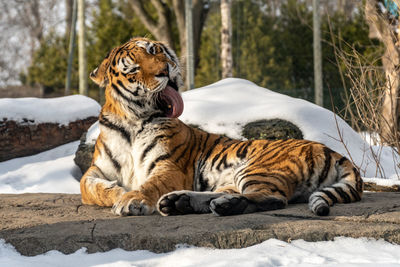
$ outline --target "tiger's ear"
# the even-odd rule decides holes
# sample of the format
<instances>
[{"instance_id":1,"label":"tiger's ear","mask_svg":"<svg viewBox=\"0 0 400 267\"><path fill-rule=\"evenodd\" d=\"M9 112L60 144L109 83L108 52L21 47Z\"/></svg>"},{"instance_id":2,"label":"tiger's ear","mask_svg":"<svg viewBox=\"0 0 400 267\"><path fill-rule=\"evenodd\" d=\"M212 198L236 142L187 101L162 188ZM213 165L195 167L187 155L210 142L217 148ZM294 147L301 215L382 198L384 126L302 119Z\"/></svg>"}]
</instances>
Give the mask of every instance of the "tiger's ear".
<instances>
[{"instance_id":1,"label":"tiger's ear","mask_svg":"<svg viewBox=\"0 0 400 267\"><path fill-rule=\"evenodd\" d=\"M104 59L100 65L90 73L90 76L91 80L101 87L105 87L107 85L108 81L108 73L110 66L110 64L114 58L118 48L114 48Z\"/></svg>"}]
</instances>

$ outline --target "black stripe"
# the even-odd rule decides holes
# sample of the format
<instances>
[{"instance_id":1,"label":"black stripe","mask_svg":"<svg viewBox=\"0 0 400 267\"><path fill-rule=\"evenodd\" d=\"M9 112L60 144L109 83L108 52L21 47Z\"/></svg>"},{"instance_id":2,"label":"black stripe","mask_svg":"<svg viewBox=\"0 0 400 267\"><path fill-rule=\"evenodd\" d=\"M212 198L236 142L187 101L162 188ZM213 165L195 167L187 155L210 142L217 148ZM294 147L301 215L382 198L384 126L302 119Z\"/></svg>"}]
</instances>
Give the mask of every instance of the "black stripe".
<instances>
[{"instance_id":1,"label":"black stripe","mask_svg":"<svg viewBox=\"0 0 400 267\"><path fill-rule=\"evenodd\" d=\"M208 180L205 179L202 172L199 175L199 179L200 189L198 190L202 191L206 191L206 190L208 187Z\"/></svg>"},{"instance_id":2,"label":"black stripe","mask_svg":"<svg viewBox=\"0 0 400 267\"><path fill-rule=\"evenodd\" d=\"M140 117L136 110L130 106L128 106L129 109L135 116L139 118Z\"/></svg>"},{"instance_id":3,"label":"black stripe","mask_svg":"<svg viewBox=\"0 0 400 267\"><path fill-rule=\"evenodd\" d=\"M106 176L100 167L96 164L93 165L98 169L99 172L100 170L100 173L104 178L108 180L107 176Z\"/></svg>"},{"instance_id":4,"label":"black stripe","mask_svg":"<svg viewBox=\"0 0 400 267\"><path fill-rule=\"evenodd\" d=\"M219 153L214 157L211 164L212 167L215 163L220 157L230 146L226 145L228 146L223 147Z\"/></svg>"},{"instance_id":5,"label":"black stripe","mask_svg":"<svg viewBox=\"0 0 400 267\"><path fill-rule=\"evenodd\" d=\"M340 196L343 201L344 199L344 203L350 203L351 201L351 199L349 195L344 191L343 190L342 188L338 187L334 187L334 189Z\"/></svg>"},{"instance_id":6,"label":"black stripe","mask_svg":"<svg viewBox=\"0 0 400 267\"><path fill-rule=\"evenodd\" d=\"M321 192L325 194L329 198L334 202L332 203L337 203L338 201L338 200L334 194L329 191L325 189L321 190Z\"/></svg>"},{"instance_id":7,"label":"black stripe","mask_svg":"<svg viewBox=\"0 0 400 267\"><path fill-rule=\"evenodd\" d=\"M131 143L131 138L130 134L124 127L116 125L109 121L106 117L102 116L101 116L99 120L99 123L108 128L116 131L120 132L120 133L128 143Z\"/></svg>"},{"instance_id":8,"label":"black stripe","mask_svg":"<svg viewBox=\"0 0 400 267\"><path fill-rule=\"evenodd\" d=\"M321 199L325 202L327 206L329 206L329 202L324 198L323 197L319 197L319 199Z\"/></svg>"},{"instance_id":9,"label":"black stripe","mask_svg":"<svg viewBox=\"0 0 400 267\"><path fill-rule=\"evenodd\" d=\"M117 49L114 54L114 56L112 62L112 66L115 66L116 64L116 59L117 55L123 48L124 47L121 47L117 48Z\"/></svg>"},{"instance_id":10,"label":"black stripe","mask_svg":"<svg viewBox=\"0 0 400 267\"><path fill-rule=\"evenodd\" d=\"M237 151L236 156L241 159L245 158L247 155L247 150L249 146L251 141L249 142L245 142L244 145L241 146Z\"/></svg>"},{"instance_id":11,"label":"black stripe","mask_svg":"<svg viewBox=\"0 0 400 267\"><path fill-rule=\"evenodd\" d=\"M210 136L210 134L208 133L206 133L206 137L202 146L202 150L201 148L202 154L205 149L207 145L208 140Z\"/></svg>"},{"instance_id":12,"label":"black stripe","mask_svg":"<svg viewBox=\"0 0 400 267\"><path fill-rule=\"evenodd\" d=\"M144 103L143 101L139 100L131 100L130 103L132 103L137 106L141 108L143 108L145 104Z\"/></svg>"},{"instance_id":13,"label":"black stripe","mask_svg":"<svg viewBox=\"0 0 400 267\"><path fill-rule=\"evenodd\" d=\"M168 55L171 60L174 61L175 59L169 51L167 47L163 44L160 43L159 45L163 48L164 52ZM177 63L175 62L174 62L175 64Z\"/></svg>"},{"instance_id":14,"label":"black stripe","mask_svg":"<svg viewBox=\"0 0 400 267\"><path fill-rule=\"evenodd\" d=\"M340 178L341 179L343 179L350 175L352 173L347 173L343 174Z\"/></svg>"},{"instance_id":15,"label":"black stripe","mask_svg":"<svg viewBox=\"0 0 400 267\"><path fill-rule=\"evenodd\" d=\"M311 147L307 150L306 155L306 163L308 167L308 177L311 178L314 173L314 166L315 162L314 162L312 149Z\"/></svg>"},{"instance_id":16,"label":"black stripe","mask_svg":"<svg viewBox=\"0 0 400 267\"><path fill-rule=\"evenodd\" d=\"M189 164L193 154L197 155L197 151L194 151L197 146L197 139L192 128L190 128L191 137L192 135L193 137L193 141L191 142L192 144L189 150L189 154L185 164L184 167L185 173L188 169L188 164Z\"/></svg>"},{"instance_id":17,"label":"black stripe","mask_svg":"<svg viewBox=\"0 0 400 267\"><path fill-rule=\"evenodd\" d=\"M109 148L103 141L102 143L104 147L104 149L107 155L111 161L115 169L116 169L119 173L121 169L121 165L120 164L114 157L111 150Z\"/></svg>"},{"instance_id":18,"label":"black stripe","mask_svg":"<svg viewBox=\"0 0 400 267\"><path fill-rule=\"evenodd\" d=\"M325 158L324 165L324 167L319 177L318 186L327 178L327 175L331 167L331 156L332 150L326 147L324 147L323 150Z\"/></svg>"},{"instance_id":19,"label":"black stripe","mask_svg":"<svg viewBox=\"0 0 400 267\"><path fill-rule=\"evenodd\" d=\"M149 151L154 148L157 143L156 140L156 138L152 140L154 141L144 149L141 157L141 161L143 161Z\"/></svg>"},{"instance_id":20,"label":"black stripe","mask_svg":"<svg viewBox=\"0 0 400 267\"><path fill-rule=\"evenodd\" d=\"M360 195L359 194L352 186L347 184L347 186L349 189L352 195L355 200L356 201L360 201L361 199Z\"/></svg>"},{"instance_id":21,"label":"black stripe","mask_svg":"<svg viewBox=\"0 0 400 267\"><path fill-rule=\"evenodd\" d=\"M268 177L269 175L269 173L264 172L262 173L254 173L244 174L246 175L242 177L244 178L253 176L257 176Z\"/></svg>"},{"instance_id":22,"label":"black stripe","mask_svg":"<svg viewBox=\"0 0 400 267\"><path fill-rule=\"evenodd\" d=\"M189 147L190 146L186 145L185 150L184 148L178 157L177 157L175 161L178 162L184 157L189 148ZM187 136L183 144L186 144L188 143L193 145L192 138L193 140L193 135L192 131L193 132L192 128L189 128L190 132L189 133L189 141L187 140Z\"/></svg>"},{"instance_id":23,"label":"black stripe","mask_svg":"<svg viewBox=\"0 0 400 267\"><path fill-rule=\"evenodd\" d=\"M271 148L272 150L278 148L280 144L284 142L284 140L277 140L272 142L268 140L265 140L266 142L263 147L262 149L265 150L267 148L271 149L270 148L269 146L271 145L272 146L276 146L273 148ZM269 149L268 151L270 151Z\"/></svg>"},{"instance_id":24,"label":"black stripe","mask_svg":"<svg viewBox=\"0 0 400 267\"><path fill-rule=\"evenodd\" d=\"M220 142L223 137L221 136L219 136L216 140L215 139L213 144L209 149L207 153L204 158L204 161L206 161L210 156L212 152L214 147Z\"/></svg>"},{"instance_id":25,"label":"black stripe","mask_svg":"<svg viewBox=\"0 0 400 267\"><path fill-rule=\"evenodd\" d=\"M220 161L216 168L219 170L222 170L220 168L223 163L225 167L226 165L227 154L224 154L224 155Z\"/></svg>"},{"instance_id":26,"label":"black stripe","mask_svg":"<svg viewBox=\"0 0 400 267\"><path fill-rule=\"evenodd\" d=\"M147 173L150 174L151 174L151 171L155 168L156 164L160 161L165 160L169 158L170 158L170 154L164 154L160 156L153 161L150 166Z\"/></svg>"},{"instance_id":27,"label":"black stripe","mask_svg":"<svg viewBox=\"0 0 400 267\"><path fill-rule=\"evenodd\" d=\"M338 162L337 160L337 163L339 166L343 164L347 159L346 157L342 157Z\"/></svg>"},{"instance_id":28,"label":"black stripe","mask_svg":"<svg viewBox=\"0 0 400 267\"><path fill-rule=\"evenodd\" d=\"M144 106L144 104L142 100L134 100L128 97L124 94L123 94L118 86L113 83L112 82L112 86L116 93L128 102L141 108L145 107ZM124 90L129 92L130 93L132 92L128 90L127 90L123 84L120 80L117 80L117 82Z\"/></svg>"},{"instance_id":29,"label":"black stripe","mask_svg":"<svg viewBox=\"0 0 400 267\"><path fill-rule=\"evenodd\" d=\"M120 87L125 90L126 90L126 88L122 81L118 79L117 78L117 82Z\"/></svg>"},{"instance_id":30,"label":"black stripe","mask_svg":"<svg viewBox=\"0 0 400 267\"><path fill-rule=\"evenodd\" d=\"M232 151L236 149L236 147L240 145L242 142L234 140L235 141L237 141L230 146L231 147Z\"/></svg>"},{"instance_id":31,"label":"black stripe","mask_svg":"<svg viewBox=\"0 0 400 267\"><path fill-rule=\"evenodd\" d=\"M111 83L112 87L116 93L126 101L129 102L132 100L130 99L121 92L118 86L113 83Z\"/></svg>"},{"instance_id":32,"label":"black stripe","mask_svg":"<svg viewBox=\"0 0 400 267\"><path fill-rule=\"evenodd\" d=\"M133 62L135 63L136 61L136 59L135 59L133 54L129 53L127 55L132 61Z\"/></svg>"},{"instance_id":33,"label":"black stripe","mask_svg":"<svg viewBox=\"0 0 400 267\"><path fill-rule=\"evenodd\" d=\"M248 187L252 185L268 185L268 189L270 189L272 193L273 192L277 192L281 195L285 197L287 197L286 193L280 189L273 183L266 181L251 180L246 182L244 182L246 183L242 186L241 191L244 192L244 190ZM259 189L263 189L265 188L261 188Z\"/></svg>"},{"instance_id":34,"label":"black stripe","mask_svg":"<svg viewBox=\"0 0 400 267\"><path fill-rule=\"evenodd\" d=\"M145 125L151 122L156 118L158 118L161 114L161 112L157 112L155 113L150 115L147 119L143 120L143 123L141 124Z\"/></svg>"},{"instance_id":35,"label":"black stripe","mask_svg":"<svg viewBox=\"0 0 400 267\"><path fill-rule=\"evenodd\" d=\"M262 156L265 163L266 162L269 160L273 159L273 163L271 164L275 164L280 161L281 161L287 157L288 153L300 146L302 145L297 145L293 146L292 142L282 142L284 143L280 146L277 146L273 148L266 151L264 152ZM279 149L279 150L272 154L270 153L277 149ZM283 154L279 156L278 157L279 154Z\"/></svg>"},{"instance_id":36,"label":"black stripe","mask_svg":"<svg viewBox=\"0 0 400 267\"><path fill-rule=\"evenodd\" d=\"M159 112L155 112L157 113L152 114L142 122L141 129L138 130L136 134L138 135L139 134L144 130L144 126L149 123L153 121L153 119L157 118L163 113ZM162 128L158 128L159 131L166 130L166 129L161 127ZM167 129L172 128L170 127L168 128Z\"/></svg>"},{"instance_id":37,"label":"black stripe","mask_svg":"<svg viewBox=\"0 0 400 267\"><path fill-rule=\"evenodd\" d=\"M246 174L239 178L236 182L237 185L240 185L241 181L248 178L249 177L255 176L259 176L271 178L276 178L274 179L278 181L284 186L288 186L288 182L289 182L282 174L274 172L270 172L266 173L254 173Z\"/></svg>"},{"instance_id":38,"label":"black stripe","mask_svg":"<svg viewBox=\"0 0 400 267\"><path fill-rule=\"evenodd\" d=\"M206 132L204 132L206 135L206 137L203 144L202 143L201 148L199 148L201 152L200 151L200 155L198 159L199 163L196 168L197 168L199 172L200 172L204 165L206 161L205 157L203 157L203 155L207 147L208 139L209 141L210 134ZM210 152L211 154L210 150L206 153Z\"/></svg>"}]
</instances>

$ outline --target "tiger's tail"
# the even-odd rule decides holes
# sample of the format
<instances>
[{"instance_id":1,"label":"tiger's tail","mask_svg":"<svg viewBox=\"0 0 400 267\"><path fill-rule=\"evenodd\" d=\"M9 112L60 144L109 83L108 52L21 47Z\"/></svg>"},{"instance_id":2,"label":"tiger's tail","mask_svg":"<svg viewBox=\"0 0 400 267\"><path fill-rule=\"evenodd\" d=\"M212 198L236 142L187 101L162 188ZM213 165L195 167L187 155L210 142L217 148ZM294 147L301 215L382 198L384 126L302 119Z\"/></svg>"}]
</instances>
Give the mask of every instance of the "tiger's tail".
<instances>
[{"instance_id":1,"label":"tiger's tail","mask_svg":"<svg viewBox=\"0 0 400 267\"><path fill-rule=\"evenodd\" d=\"M329 214L330 206L332 206L336 203L348 203L353 202L360 201L362 196L363 190L363 183L359 172L354 166L346 157L342 157L335 162L334 162L337 174L337 182L329 186L323 187L319 190L314 192L309 198L309 207L312 212L317 215L321 216L325 216Z\"/></svg>"}]
</instances>

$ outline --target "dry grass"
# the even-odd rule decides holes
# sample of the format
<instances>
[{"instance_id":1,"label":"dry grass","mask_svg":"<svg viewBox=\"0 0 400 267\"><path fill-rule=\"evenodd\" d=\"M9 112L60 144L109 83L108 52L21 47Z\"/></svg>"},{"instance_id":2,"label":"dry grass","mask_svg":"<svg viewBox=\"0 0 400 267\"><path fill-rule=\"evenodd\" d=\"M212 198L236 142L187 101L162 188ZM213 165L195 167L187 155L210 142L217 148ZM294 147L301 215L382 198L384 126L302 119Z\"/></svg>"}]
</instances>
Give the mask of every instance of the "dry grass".
<instances>
[{"instance_id":1,"label":"dry grass","mask_svg":"<svg viewBox=\"0 0 400 267\"><path fill-rule=\"evenodd\" d=\"M394 128L382 115L382 106L385 94L391 88L387 88L391 83L387 81L387 76L381 64L384 50L378 48L375 54L371 55L367 58L361 54L351 45L342 40L331 31L331 43L334 48L336 61L338 67L342 78L343 85L345 89L344 101L346 104L344 109L340 113L351 125L357 132L369 132L371 140L367 140L371 143L382 146L385 145L393 148L393 161L395 165L399 166L398 157L400 149L400 144L399 133L397 129L390 129L391 134L384 137L380 134L385 127ZM386 177L385 172L380 163L382 149L374 149L371 145L366 150L371 154L376 165L376 175L382 177ZM342 140L338 140L342 142L346 149L346 143ZM341 134L338 127L339 137ZM360 170L361 174L364 171Z\"/></svg>"}]
</instances>

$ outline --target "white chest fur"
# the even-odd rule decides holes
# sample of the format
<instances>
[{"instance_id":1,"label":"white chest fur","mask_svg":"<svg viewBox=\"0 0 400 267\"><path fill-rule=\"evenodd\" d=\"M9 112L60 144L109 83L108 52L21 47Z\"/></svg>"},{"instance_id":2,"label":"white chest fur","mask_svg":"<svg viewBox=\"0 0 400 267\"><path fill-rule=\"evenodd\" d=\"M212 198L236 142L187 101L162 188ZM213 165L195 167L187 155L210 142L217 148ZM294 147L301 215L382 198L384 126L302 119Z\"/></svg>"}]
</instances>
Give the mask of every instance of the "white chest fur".
<instances>
[{"instance_id":1,"label":"white chest fur","mask_svg":"<svg viewBox=\"0 0 400 267\"><path fill-rule=\"evenodd\" d=\"M149 171L150 167L156 158L165 153L165 149L161 143L155 141L154 138L159 133L156 131L149 125L142 130L140 134L137 134L137 128L132 127L132 131L130 131L131 138L130 142L120 136L116 132L105 127L101 127L102 134L104 138L104 142L106 147L96 160L95 164L100 167L100 168L108 180L116 181L128 191L133 190L138 190L142 184L148 180L150 174Z\"/></svg>"}]
</instances>

